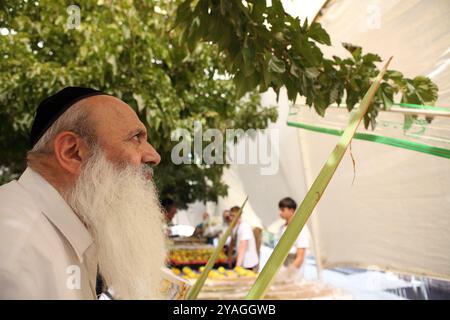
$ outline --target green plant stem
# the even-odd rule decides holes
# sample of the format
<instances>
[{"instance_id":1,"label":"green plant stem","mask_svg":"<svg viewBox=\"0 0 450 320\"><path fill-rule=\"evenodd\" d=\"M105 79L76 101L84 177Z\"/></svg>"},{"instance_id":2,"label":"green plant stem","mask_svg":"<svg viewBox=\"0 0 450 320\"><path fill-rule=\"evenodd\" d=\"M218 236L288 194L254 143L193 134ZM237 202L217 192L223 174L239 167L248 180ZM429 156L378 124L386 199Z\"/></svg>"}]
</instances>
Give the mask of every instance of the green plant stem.
<instances>
[{"instance_id":1,"label":"green plant stem","mask_svg":"<svg viewBox=\"0 0 450 320\"><path fill-rule=\"evenodd\" d=\"M234 218L220 239L218 244L208 261L203 272L201 274L187 295L186 300L195 300L197 297L206 280L209 273L213 267L220 253L224 246L226 241L230 235L237 222L240 218L242 214L244 207L248 199L248 195L242 205L239 211Z\"/></svg>"}]
</instances>

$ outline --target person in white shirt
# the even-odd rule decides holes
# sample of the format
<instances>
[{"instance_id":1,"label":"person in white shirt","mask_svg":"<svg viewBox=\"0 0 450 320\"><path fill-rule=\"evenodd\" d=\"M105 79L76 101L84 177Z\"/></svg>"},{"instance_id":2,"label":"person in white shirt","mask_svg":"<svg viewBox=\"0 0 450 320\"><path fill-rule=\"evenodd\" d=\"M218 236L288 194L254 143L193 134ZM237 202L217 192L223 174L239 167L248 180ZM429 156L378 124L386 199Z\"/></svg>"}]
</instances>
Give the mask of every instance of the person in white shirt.
<instances>
[{"instance_id":1,"label":"person in white shirt","mask_svg":"<svg viewBox=\"0 0 450 320\"><path fill-rule=\"evenodd\" d=\"M256 243L252 227L246 222L239 219L233 231L233 236L236 240L235 239L236 247L236 267L242 267L248 269L256 270L259 262L259 259L256 246ZM235 206L230 209L229 219L233 220L235 216L239 211L241 209L237 206Z\"/></svg>"},{"instance_id":2,"label":"person in white shirt","mask_svg":"<svg viewBox=\"0 0 450 320\"><path fill-rule=\"evenodd\" d=\"M88 88L68 87L44 100L38 107L30 135L30 150L27 155L27 167L21 177L0 187L0 299L96 299L96 277L98 270L107 286L121 299L149 299L162 298L160 290L162 275L160 270L164 265L166 256L165 239L163 232L163 216L152 180L152 167L160 163L160 156L148 142L146 128L131 107L119 99L102 92Z\"/></svg>"},{"instance_id":3,"label":"person in white shirt","mask_svg":"<svg viewBox=\"0 0 450 320\"><path fill-rule=\"evenodd\" d=\"M289 282L302 280L304 275L304 264L307 249L309 246L309 237L310 239L309 231L306 225L305 225L289 252L288 256L284 262L283 266L280 270L279 277L278 275L277 280ZM286 197L279 201L279 213L281 218L285 220L285 224L280 227L277 237L278 241L286 230L287 226L293 219L297 205L295 201L290 197Z\"/></svg>"}]
</instances>

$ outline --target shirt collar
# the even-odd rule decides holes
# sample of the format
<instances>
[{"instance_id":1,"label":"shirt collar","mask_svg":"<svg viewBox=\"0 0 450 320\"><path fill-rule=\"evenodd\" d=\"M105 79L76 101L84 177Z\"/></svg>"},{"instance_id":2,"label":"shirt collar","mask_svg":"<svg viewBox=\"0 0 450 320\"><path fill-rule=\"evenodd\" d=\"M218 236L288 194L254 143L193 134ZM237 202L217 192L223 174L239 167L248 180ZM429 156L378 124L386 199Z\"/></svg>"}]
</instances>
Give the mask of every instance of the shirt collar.
<instances>
[{"instance_id":1,"label":"shirt collar","mask_svg":"<svg viewBox=\"0 0 450 320\"><path fill-rule=\"evenodd\" d=\"M44 214L50 221L65 237L75 251L81 263L83 262L83 255L93 242L91 235L79 218L65 201L57 190L46 180L39 174L28 167L21 176L18 181L21 186L25 188L36 201Z\"/></svg>"}]
</instances>

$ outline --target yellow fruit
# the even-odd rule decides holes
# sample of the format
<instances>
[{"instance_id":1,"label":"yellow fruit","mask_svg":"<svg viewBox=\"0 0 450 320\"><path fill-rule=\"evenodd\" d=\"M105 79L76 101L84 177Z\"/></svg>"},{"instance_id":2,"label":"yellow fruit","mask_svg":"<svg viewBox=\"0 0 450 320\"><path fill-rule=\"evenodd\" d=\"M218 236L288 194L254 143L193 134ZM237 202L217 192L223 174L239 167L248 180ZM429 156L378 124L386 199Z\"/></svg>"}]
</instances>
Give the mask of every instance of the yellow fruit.
<instances>
[{"instance_id":1,"label":"yellow fruit","mask_svg":"<svg viewBox=\"0 0 450 320\"><path fill-rule=\"evenodd\" d=\"M182 268L182 271L185 273L192 271L192 269L186 266Z\"/></svg>"},{"instance_id":2,"label":"yellow fruit","mask_svg":"<svg viewBox=\"0 0 450 320\"><path fill-rule=\"evenodd\" d=\"M236 277L237 276L236 273L231 270L226 270L226 273L227 277L232 278Z\"/></svg>"},{"instance_id":3,"label":"yellow fruit","mask_svg":"<svg viewBox=\"0 0 450 320\"><path fill-rule=\"evenodd\" d=\"M180 269L176 268L173 268L171 269L174 274L178 275L182 274L181 273Z\"/></svg>"},{"instance_id":4,"label":"yellow fruit","mask_svg":"<svg viewBox=\"0 0 450 320\"><path fill-rule=\"evenodd\" d=\"M236 273L240 276L244 276L247 270L241 267L235 267L235 269L234 269Z\"/></svg>"}]
</instances>

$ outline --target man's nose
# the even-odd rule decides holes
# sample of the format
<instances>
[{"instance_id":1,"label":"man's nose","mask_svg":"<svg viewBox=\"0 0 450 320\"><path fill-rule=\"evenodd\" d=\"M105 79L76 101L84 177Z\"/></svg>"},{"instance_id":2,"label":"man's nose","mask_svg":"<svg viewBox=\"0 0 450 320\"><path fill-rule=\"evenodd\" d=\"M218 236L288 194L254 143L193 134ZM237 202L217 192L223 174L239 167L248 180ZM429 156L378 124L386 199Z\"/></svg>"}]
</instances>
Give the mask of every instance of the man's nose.
<instances>
[{"instance_id":1,"label":"man's nose","mask_svg":"<svg viewBox=\"0 0 450 320\"><path fill-rule=\"evenodd\" d=\"M159 164L161 160L161 156L159 154L150 143L146 142L145 145L143 154L142 159L142 163L150 163L155 166Z\"/></svg>"}]
</instances>

